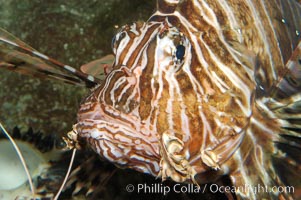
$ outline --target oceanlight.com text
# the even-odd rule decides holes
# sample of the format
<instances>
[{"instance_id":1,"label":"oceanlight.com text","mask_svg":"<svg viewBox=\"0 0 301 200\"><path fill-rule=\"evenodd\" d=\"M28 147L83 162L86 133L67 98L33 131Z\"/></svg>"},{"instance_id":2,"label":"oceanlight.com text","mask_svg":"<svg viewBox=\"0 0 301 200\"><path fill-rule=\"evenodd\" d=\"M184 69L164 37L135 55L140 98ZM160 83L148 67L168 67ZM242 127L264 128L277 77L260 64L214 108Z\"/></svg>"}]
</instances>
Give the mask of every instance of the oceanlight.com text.
<instances>
[{"instance_id":1,"label":"oceanlight.com text","mask_svg":"<svg viewBox=\"0 0 301 200\"><path fill-rule=\"evenodd\" d=\"M216 184L205 184L200 187L194 184L176 184L173 186L164 185L163 183L148 184L144 183L142 184L136 184L138 185L128 184L125 188L127 192L135 192L139 194L161 194L165 195L171 192L180 193L203 193L207 192L216 193L235 193L239 192L248 194L253 193L253 194L264 193L294 193L294 186L274 186L270 187L261 185L260 184L252 186L253 185L246 185L238 187L232 186L220 186Z\"/></svg>"}]
</instances>

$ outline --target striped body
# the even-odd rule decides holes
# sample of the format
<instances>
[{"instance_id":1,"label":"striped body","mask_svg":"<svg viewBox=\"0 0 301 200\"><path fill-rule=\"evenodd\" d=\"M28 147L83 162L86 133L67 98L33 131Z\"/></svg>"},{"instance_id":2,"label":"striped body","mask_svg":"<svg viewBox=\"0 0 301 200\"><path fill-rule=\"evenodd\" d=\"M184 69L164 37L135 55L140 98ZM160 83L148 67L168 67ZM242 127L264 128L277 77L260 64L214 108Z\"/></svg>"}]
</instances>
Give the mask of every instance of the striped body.
<instances>
[{"instance_id":1,"label":"striped body","mask_svg":"<svg viewBox=\"0 0 301 200\"><path fill-rule=\"evenodd\" d=\"M78 113L78 122L74 127L74 131L89 144L101 156L118 165L127 167L165 179L170 178L177 182L194 181L197 177L197 182L211 182L206 178L209 171L210 177L230 174L233 184L238 186L246 184L260 183L264 185L282 185L281 181L270 178L277 176L266 155L276 153L272 141L279 141L279 133L284 122L272 111L270 102L280 100L271 96L287 71L287 63L300 40L301 22L301 11L300 4L293 0L283 1L246 0L192 1L158 1L158 11L145 23L136 23L123 27L113 40L113 49L115 56L114 66L106 78L83 102ZM252 166L248 169L244 168L247 162ZM185 48L185 52L179 52L180 46ZM250 178L252 173L257 174L257 178ZM251 194L246 194L251 199L256 197Z\"/></svg>"}]
</instances>

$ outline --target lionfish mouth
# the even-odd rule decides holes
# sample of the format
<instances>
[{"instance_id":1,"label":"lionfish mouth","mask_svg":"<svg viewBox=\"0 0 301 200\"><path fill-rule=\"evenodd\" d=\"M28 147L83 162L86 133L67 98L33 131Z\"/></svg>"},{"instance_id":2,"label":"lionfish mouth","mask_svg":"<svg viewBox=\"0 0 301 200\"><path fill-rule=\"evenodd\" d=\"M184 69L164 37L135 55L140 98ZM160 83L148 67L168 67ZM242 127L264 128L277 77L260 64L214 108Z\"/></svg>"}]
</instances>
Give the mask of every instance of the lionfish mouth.
<instances>
[{"instance_id":1,"label":"lionfish mouth","mask_svg":"<svg viewBox=\"0 0 301 200\"><path fill-rule=\"evenodd\" d=\"M142 172L156 175L159 173L160 169L157 164L159 161L159 155L158 138L145 126L140 122L139 118L132 113L125 113L106 104L101 102L95 102L91 103L93 96L91 96L87 102L81 105L81 110L78 123L74 125L73 129L75 133L78 133L79 140L82 139L89 143L93 150L106 159L120 166L131 164L129 167ZM148 151L148 155L144 153Z\"/></svg>"}]
</instances>

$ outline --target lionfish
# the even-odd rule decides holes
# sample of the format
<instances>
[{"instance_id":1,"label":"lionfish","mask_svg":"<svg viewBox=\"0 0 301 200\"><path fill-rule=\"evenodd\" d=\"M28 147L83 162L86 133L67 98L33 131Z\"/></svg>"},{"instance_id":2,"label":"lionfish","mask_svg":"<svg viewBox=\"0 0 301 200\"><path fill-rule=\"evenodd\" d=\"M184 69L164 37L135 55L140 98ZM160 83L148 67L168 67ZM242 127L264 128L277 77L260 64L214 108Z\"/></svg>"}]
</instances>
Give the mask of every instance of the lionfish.
<instances>
[{"instance_id":1,"label":"lionfish","mask_svg":"<svg viewBox=\"0 0 301 200\"><path fill-rule=\"evenodd\" d=\"M78 121L65 139L70 148L82 148L86 146L93 149L100 156L121 167L131 168L141 172L150 174L163 180L170 179L176 182L191 182L199 184L218 181L222 175L229 175L235 190L236 199L291 199L301 197L298 193L301 182L301 138L301 84L301 6L298 0L272 0L268 1L232 0L158 0L156 12L144 23L139 22L123 26L113 39L112 44L114 56L114 63L104 70L106 75L101 80L54 60L30 48L18 40L10 41L7 32L0 38L2 42L21 48L32 55L18 54L21 62L15 63L10 60L16 57L14 53L2 58L1 66L24 73L61 79L73 83L83 83L92 88L89 96L85 98L78 111ZM287 192L274 189L291 185L295 186L295 192ZM46 60L70 73L55 72ZM251 189L257 186L267 187L267 191L255 192Z\"/></svg>"}]
</instances>

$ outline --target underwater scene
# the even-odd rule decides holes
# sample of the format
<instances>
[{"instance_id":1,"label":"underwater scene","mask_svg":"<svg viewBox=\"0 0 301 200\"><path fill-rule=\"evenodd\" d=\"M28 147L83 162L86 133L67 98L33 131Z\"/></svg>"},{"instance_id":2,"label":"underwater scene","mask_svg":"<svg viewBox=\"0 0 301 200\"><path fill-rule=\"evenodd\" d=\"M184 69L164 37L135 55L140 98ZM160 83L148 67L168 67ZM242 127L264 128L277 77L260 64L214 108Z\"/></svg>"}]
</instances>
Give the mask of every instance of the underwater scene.
<instances>
[{"instance_id":1,"label":"underwater scene","mask_svg":"<svg viewBox=\"0 0 301 200\"><path fill-rule=\"evenodd\" d=\"M0 200L39 200L158 199L181 199L185 200L202 199L222 200L241 199L301 199L301 2L297 0L266 1L232 0L98 0L85 1L0 0Z\"/></svg>"}]
</instances>

